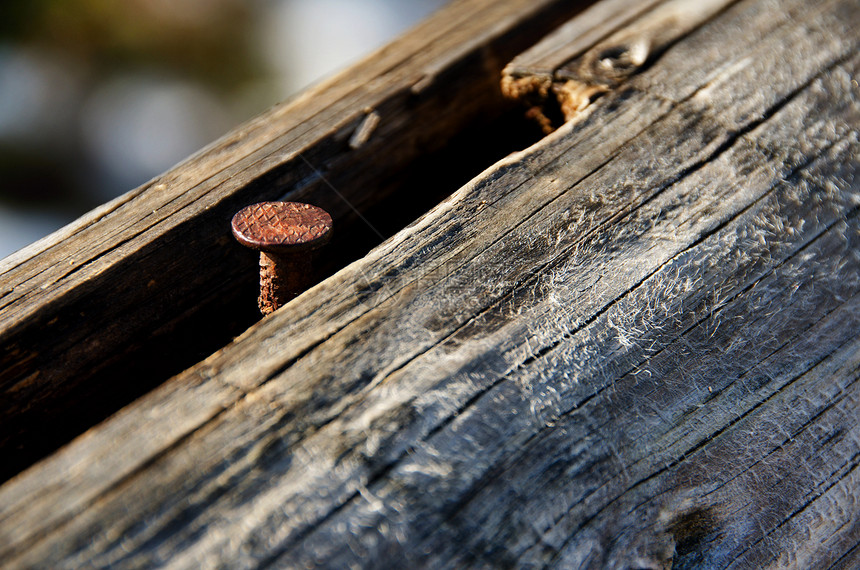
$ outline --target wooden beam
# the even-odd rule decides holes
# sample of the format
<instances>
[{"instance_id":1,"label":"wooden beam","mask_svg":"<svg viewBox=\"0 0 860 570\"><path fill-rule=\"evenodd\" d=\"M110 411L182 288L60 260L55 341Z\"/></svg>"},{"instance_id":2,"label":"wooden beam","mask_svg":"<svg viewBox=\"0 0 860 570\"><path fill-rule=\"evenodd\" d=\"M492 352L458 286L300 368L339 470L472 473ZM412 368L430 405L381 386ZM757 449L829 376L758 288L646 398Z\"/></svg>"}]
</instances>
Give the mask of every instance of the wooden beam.
<instances>
[{"instance_id":1,"label":"wooden beam","mask_svg":"<svg viewBox=\"0 0 860 570\"><path fill-rule=\"evenodd\" d=\"M856 491L860 478L860 195L858 154L860 11L848 0L818 2L743 0L720 12L542 141L495 164L413 224L243 334L235 341L0 488L0 557L12 566L153 565L448 567L469 566L646 567L852 567L859 561Z\"/></svg>"}]
</instances>

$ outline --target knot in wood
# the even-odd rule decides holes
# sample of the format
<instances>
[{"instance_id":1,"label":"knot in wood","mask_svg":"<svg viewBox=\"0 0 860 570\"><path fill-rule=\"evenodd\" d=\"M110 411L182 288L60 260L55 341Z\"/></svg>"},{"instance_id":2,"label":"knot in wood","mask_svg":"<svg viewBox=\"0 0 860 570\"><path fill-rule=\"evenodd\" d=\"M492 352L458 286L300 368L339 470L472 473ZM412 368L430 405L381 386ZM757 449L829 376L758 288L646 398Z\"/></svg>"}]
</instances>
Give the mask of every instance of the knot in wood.
<instances>
[{"instance_id":1,"label":"knot in wood","mask_svg":"<svg viewBox=\"0 0 860 570\"><path fill-rule=\"evenodd\" d=\"M258 250L277 253L290 253L314 249L328 242L331 234L332 222L331 216L323 209L309 204L290 202L263 202L248 206L239 211L232 219L232 231L237 240L243 245Z\"/></svg>"}]
</instances>

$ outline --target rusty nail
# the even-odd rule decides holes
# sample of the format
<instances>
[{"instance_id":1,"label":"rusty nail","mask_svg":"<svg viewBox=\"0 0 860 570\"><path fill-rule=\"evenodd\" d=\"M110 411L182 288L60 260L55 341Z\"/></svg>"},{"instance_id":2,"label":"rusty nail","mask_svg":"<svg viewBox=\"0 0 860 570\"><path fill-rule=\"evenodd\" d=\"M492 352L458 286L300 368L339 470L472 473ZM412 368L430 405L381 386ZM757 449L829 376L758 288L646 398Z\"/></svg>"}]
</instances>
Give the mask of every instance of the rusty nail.
<instances>
[{"instance_id":1,"label":"rusty nail","mask_svg":"<svg viewBox=\"0 0 860 570\"><path fill-rule=\"evenodd\" d=\"M312 265L313 251L326 244L331 237L332 217L323 209L309 204L290 202L262 202L245 207L232 218L231 226L233 234L242 245L260 251L260 293L258 305L262 314L267 315L298 295L310 286L313 278Z\"/></svg>"}]
</instances>

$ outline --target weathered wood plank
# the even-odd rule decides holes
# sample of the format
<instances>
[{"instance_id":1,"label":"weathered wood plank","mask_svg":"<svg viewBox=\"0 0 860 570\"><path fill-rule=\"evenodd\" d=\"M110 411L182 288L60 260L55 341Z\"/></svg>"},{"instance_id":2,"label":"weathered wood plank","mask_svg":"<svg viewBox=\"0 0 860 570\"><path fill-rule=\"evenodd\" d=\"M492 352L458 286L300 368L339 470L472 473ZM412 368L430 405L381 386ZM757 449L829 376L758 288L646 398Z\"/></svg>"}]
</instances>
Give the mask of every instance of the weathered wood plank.
<instances>
[{"instance_id":1,"label":"weathered wood plank","mask_svg":"<svg viewBox=\"0 0 860 570\"><path fill-rule=\"evenodd\" d=\"M255 321L255 258L232 242L227 223L234 212L248 203L285 196L316 203L333 213L338 230L322 269L323 276L348 263L422 213L498 157L465 168L463 179L418 160L446 147L455 136L489 126L508 110L497 89L498 72L505 62L576 11L581 4L556 0L520 1L465 0L451 5L404 37L339 76L244 125L165 174L29 248L0 262L0 450L6 458L0 468L0 479L4 479L137 396L224 345ZM359 145L354 136L369 114L380 119ZM373 219L374 229L369 229L359 216Z\"/></svg>"},{"instance_id":2,"label":"weathered wood plank","mask_svg":"<svg viewBox=\"0 0 860 570\"><path fill-rule=\"evenodd\" d=\"M553 90L559 99L561 110L566 118L572 119L579 113L597 96L619 85L662 54L665 50L731 4L733 0L705 0L694 2L687 0L670 0L660 4L631 23L590 48L583 54L567 61L553 72L554 78L564 82L553 86Z\"/></svg>"},{"instance_id":3,"label":"weathered wood plank","mask_svg":"<svg viewBox=\"0 0 860 570\"><path fill-rule=\"evenodd\" d=\"M680 40L718 12L735 2L731 0L700 2L677 1L643 2L631 7L614 2L600 2L513 60L503 71L502 87L507 96L522 101L532 107L530 113L543 127L546 132L551 132L559 119L573 120L597 97L622 83L648 65L667 48ZM808 15L810 7L776 2L761 3L756 12L750 12L748 28L758 33ZM697 81L672 81L664 86L672 88L688 85L701 86L700 78L709 70L691 70ZM714 44L715 53L704 56L707 61L732 50L734 46ZM655 78L655 86L659 89L663 78ZM676 102L684 97L672 98Z\"/></svg>"},{"instance_id":4,"label":"weathered wood plank","mask_svg":"<svg viewBox=\"0 0 860 570\"><path fill-rule=\"evenodd\" d=\"M858 54L858 10L849 1L820 2L803 21L768 17L770 2L746 0L713 18L619 88L593 103L581 119L488 170L409 228L245 333L232 344L0 489L0 557L14 565L152 565L300 566L306 564L389 566L725 567L850 564L860 538L855 498L860 450L860 343L860 230ZM191 417L165 421L178 408ZM803 3L783 2L788 14Z\"/></svg>"}]
</instances>

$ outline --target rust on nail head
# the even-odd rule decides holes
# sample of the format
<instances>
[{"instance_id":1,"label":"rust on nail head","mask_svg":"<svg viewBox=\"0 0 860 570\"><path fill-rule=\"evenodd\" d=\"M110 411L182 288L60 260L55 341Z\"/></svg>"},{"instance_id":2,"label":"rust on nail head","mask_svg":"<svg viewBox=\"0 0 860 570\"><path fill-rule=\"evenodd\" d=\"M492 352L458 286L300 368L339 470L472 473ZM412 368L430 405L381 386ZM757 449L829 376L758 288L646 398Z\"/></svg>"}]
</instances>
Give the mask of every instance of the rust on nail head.
<instances>
[{"instance_id":1,"label":"rust on nail head","mask_svg":"<svg viewBox=\"0 0 860 570\"><path fill-rule=\"evenodd\" d=\"M332 225L331 216L323 209L309 204L290 202L264 202L249 206L239 211L232 219L232 231L237 240L244 245L257 250L284 253L313 249L327 243Z\"/></svg>"}]
</instances>

